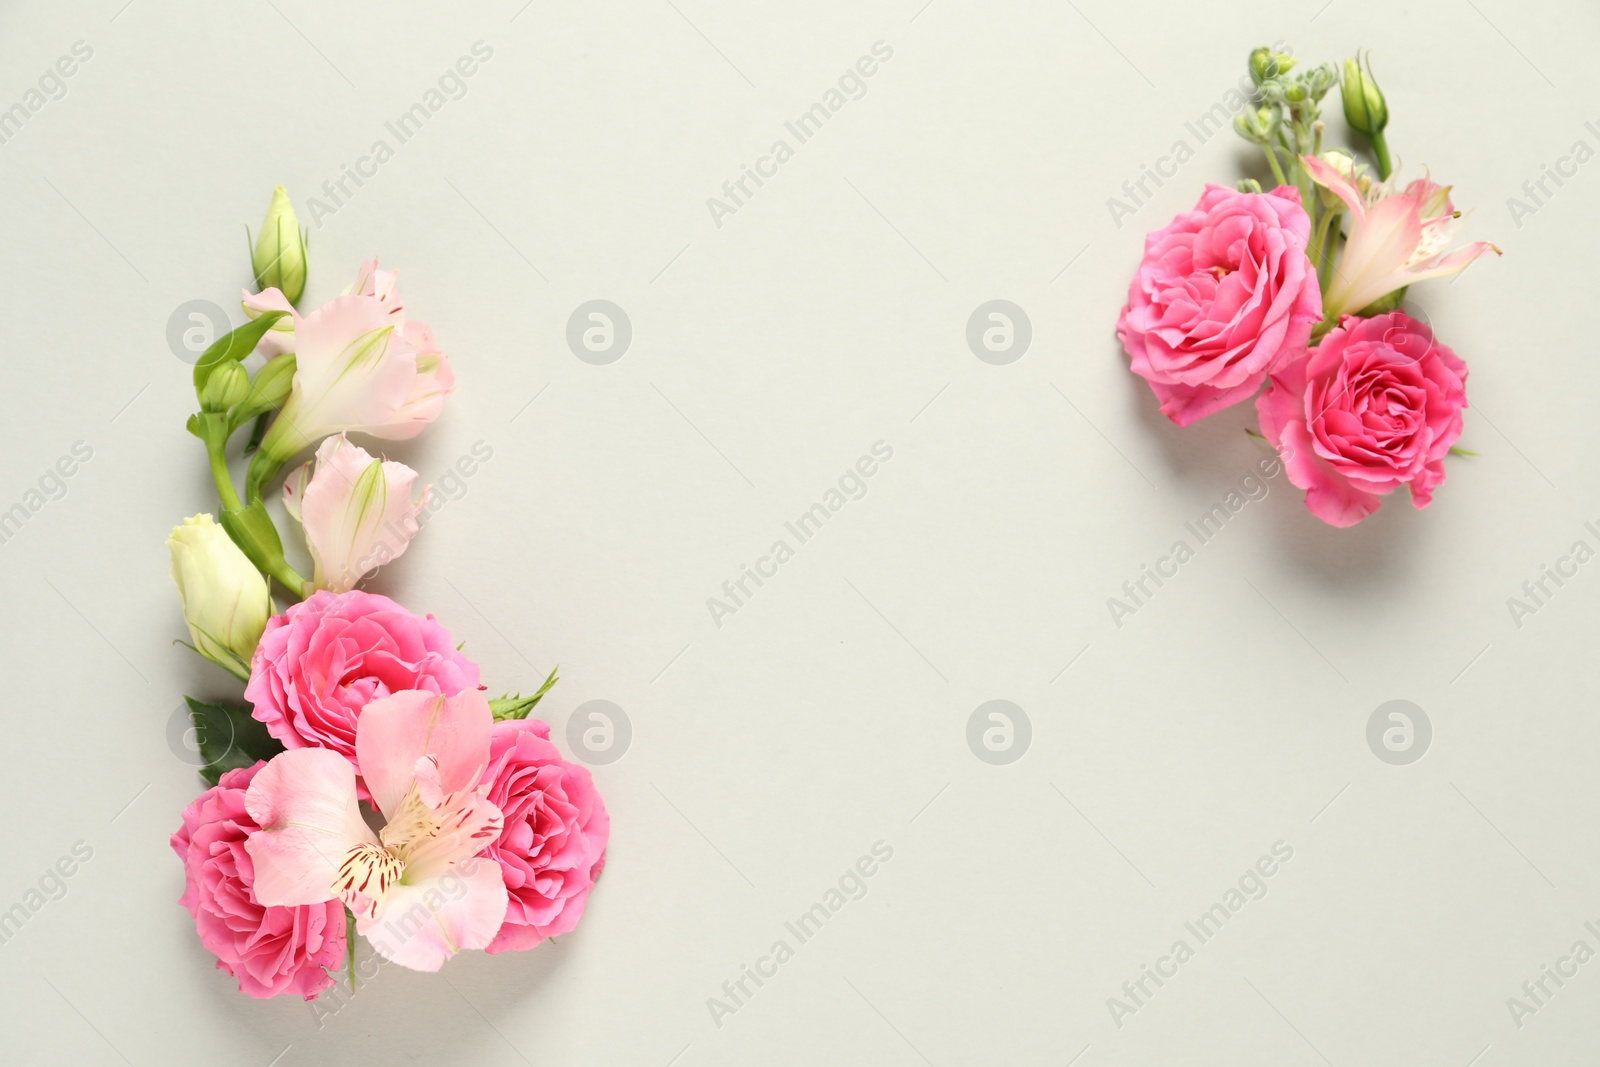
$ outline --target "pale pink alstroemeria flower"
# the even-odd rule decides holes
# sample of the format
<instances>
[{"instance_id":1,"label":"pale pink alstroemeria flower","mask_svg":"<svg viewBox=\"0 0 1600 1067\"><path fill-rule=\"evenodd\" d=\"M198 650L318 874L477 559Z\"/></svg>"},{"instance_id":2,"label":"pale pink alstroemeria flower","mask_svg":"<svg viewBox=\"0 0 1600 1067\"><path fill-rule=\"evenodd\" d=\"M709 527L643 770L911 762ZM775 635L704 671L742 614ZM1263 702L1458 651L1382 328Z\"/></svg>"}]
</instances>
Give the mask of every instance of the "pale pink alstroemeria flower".
<instances>
[{"instance_id":1,"label":"pale pink alstroemeria flower","mask_svg":"<svg viewBox=\"0 0 1600 1067\"><path fill-rule=\"evenodd\" d=\"M431 329L425 322L405 319L403 301L398 289L398 271L379 270L375 256L363 262L353 283L342 291L341 295L363 295L377 298L394 320L403 336L425 355L439 354ZM269 287L258 293L242 292L242 306L249 318L254 319L269 311L283 311L287 316L275 323L258 345L258 350L270 358L284 352L294 352L293 334L302 317L279 289Z\"/></svg>"},{"instance_id":2,"label":"pale pink alstroemeria flower","mask_svg":"<svg viewBox=\"0 0 1600 1067\"><path fill-rule=\"evenodd\" d=\"M298 355L292 393L274 427L278 435L269 438L283 459L331 432L358 431L389 440L409 439L441 412L444 396L454 389L454 373L427 323L407 318L397 283L398 272L378 270L376 258L363 262L354 282L338 298L302 317L279 289L269 288L257 294L243 293L243 308L252 319L272 310L287 313L265 334L257 349L270 358L289 351ZM374 331L389 329L378 344Z\"/></svg>"},{"instance_id":3,"label":"pale pink alstroemeria flower","mask_svg":"<svg viewBox=\"0 0 1600 1067\"><path fill-rule=\"evenodd\" d=\"M454 381L447 359L435 349L426 352L406 338L401 327L377 297L353 295L338 297L296 322L294 331L295 371L289 396L262 443L261 452L280 463L329 434L352 431L390 440L411 439L439 414ZM419 334L431 345L431 334L423 327Z\"/></svg>"},{"instance_id":4,"label":"pale pink alstroemeria flower","mask_svg":"<svg viewBox=\"0 0 1600 1067\"><path fill-rule=\"evenodd\" d=\"M425 487L420 500L413 504L410 494L418 473L401 463L375 458L341 434L324 439L314 458L289 475L283 487L285 509L302 524L315 566L313 587L339 593L353 588L366 574L402 554L420 528L418 520L430 493Z\"/></svg>"},{"instance_id":5,"label":"pale pink alstroemeria flower","mask_svg":"<svg viewBox=\"0 0 1600 1067\"><path fill-rule=\"evenodd\" d=\"M1302 156L1300 161L1314 181L1341 198L1352 218L1346 244L1324 299L1324 318L1336 321L1343 313L1356 313L1390 293L1418 281L1458 274L1486 251L1501 252L1489 242L1478 242L1447 253L1460 219L1450 199L1450 189L1425 178L1413 180L1401 191L1377 182L1365 193L1335 167L1315 156Z\"/></svg>"},{"instance_id":6,"label":"pale pink alstroemeria flower","mask_svg":"<svg viewBox=\"0 0 1600 1067\"><path fill-rule=\"evenodd\" d=\"M356 928L383 957L416 970L435 971L457 951L483 948L493 940L504 919L508 898L499 864L477 855L499 837L504 818L478 781L487 762L493 722L488 700L475 688L450 697L412 689L369 701L358 720L356 746L364 783L387 822L377 834L367 825L358 806L355 767L338 752L317 748L290 749L274 757L250 782L244 807L261 828L245 841L254 867L256 899L264 906L301 906L339 899L355 914Z\"/></svg>"}]
</instances>

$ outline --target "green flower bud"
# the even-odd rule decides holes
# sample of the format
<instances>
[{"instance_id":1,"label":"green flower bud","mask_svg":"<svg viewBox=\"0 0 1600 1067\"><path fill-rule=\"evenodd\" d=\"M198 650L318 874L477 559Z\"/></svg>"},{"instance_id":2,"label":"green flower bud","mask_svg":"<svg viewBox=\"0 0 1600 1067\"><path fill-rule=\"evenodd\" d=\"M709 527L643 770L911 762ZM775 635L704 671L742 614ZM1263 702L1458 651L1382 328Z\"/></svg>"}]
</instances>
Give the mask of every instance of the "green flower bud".
<instances>
[{"instance_id":1,"label":"green flower bud","mask_svg":"<svg viewBox=\"0 0 1600 1067\"><path fill-rule=\"evenodd\" d=\"M1250 53L1248 64L1249 74L1254 84L1259 86L1272 74L1272 53L1270 48L1264 47L1258 47Z\"/></svg>"},{"instance_id":2,"label":"green flower bud","mask_svg":"<svg viewBox=\"0 0 1600 1067\"><path fill-rule=\"evenodd\" d=\"M1258 180L1251 178L1240 179L1236 184L1236 190L1243 193L1261 193L1263 190Z\"/></svg>"},{"instance_id":3,"label":"green flower bud","mask_svg":"<svg viewBox=\"0 0 1600 1067\"><path fill-rule=\"evenodd\" d=\"M1303 71L1299 76L1300 81L1305 87L1312 102L1320 102L1329 90L1340 81L1337 69L1332 64L1322 64L1316 67Z\"/></svg>"},{"instance_id":4,"label":"green flower bud","mask_svg":"<svg viewBox=\"0 0 1600 1067\"><path fill-rule=\"evenodd\" d=\"M1281 124L1281 118L1278 108L1269 106L1252 111L1247 109L1234 117L1234 130L1244 139L1258 145L1267 145L1277 133Z\"/></svg>"},{"instance_id":5,"label":"green flower bud","mask_svg":"<svg viewBox=\"0 0 1600 1067\"><path fill-rule=\"evenodd\" d=\"M285 188L279 184L275 190L252 254L252 265L258 289L278 288L292 304L297 304L304 292L308 268L305 235L301 229Z\"/></svg>"},{"instance_id":6,"label":"green flower bud","mask_svg":"<svg viewBox=\"0 0 1600 1067\"><path fill-rule=\"evenodd\" d=\"M1364 63L1359 54L1344 61L1341 92L1346 120L1352 129L1368 135L1380 134L1387 125L1388 115L1386 101L1371 72L1369 56Z\"/></svg>"},{"instance_id":7,"label":"green flower bud","mask_svg":"<svg viewBox=\"0 0 1600 1067\"><path fill-rule=\"evenodd\" d=\"M1288 72L1295 64L1295 60L1290 53L1274 53L1269 47L1258 47L1251 52L1248 64L1249 73L1254 84L1259 87L1269 80Z\"/></svg>"},{"instance_id":8,"label":"green flower bud","mask_svg":"<svg viewBox=\"0 0 1600 1067\"><path fill-rule=\"evenodd\" d=\"M250 376L238 362L230 360L216 367L208 377L199 397L203 412L224 412L244 399L250 390Z\"/></svg>"}]
</instances>

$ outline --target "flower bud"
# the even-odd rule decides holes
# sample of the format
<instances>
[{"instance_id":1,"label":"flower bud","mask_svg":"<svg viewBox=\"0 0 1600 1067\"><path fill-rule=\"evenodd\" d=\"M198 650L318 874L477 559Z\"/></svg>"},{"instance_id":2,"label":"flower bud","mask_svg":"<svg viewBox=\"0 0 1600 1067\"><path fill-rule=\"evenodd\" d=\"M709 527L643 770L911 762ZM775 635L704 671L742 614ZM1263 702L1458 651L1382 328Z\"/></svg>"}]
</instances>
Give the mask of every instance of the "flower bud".
<instances>
[{"instance_id":1,"label":"flower bud","mask_svg":"<svg viewBox=\"0 0 1600 1067\"><path fill-rule=\"evenodd\" d=\"M250 376L238 362L230 360L215 368L208 377L200 395L202 411L210 413L226 411L244 399L250 390Z\"/></svg>"},{"instance_id":2,"label":"flower bud","mask_svg":"<svg viewBox=\"0 0 1600 1067\"><path fill-rule=\"evenodd\" d=\"M1236 184L1236 190L1243 193L1261 193L1263 190L1259 181L1253 178L1240 179Z\"/></svg>"},{"instance_id":3,"label":"flower bud","mask_svg":"<svg viewBox=\"0 0 1600 1067\"><path fill-rule=\"evenodd\" d=\"M1269 47L1258 47L1251 52L1248 64L1250 76L1254 84L1259 87L1268 80L1288 72L1295 64L1295 60L1290 53L1274 53Z\"/></svg>"},{"instance_id":4,"label":"flower bud","mask_svg":"<svg viewBox=\"0 0 1600 1067\"><path fill-rule=\"evenodd\" d=\"M1234 127L1237 133L1246 140L1258 145L1269 144L1278 131L1282 121L1277 107L1263 107L1253 111L1248 109L1235 116Z\"/></svg>"},{"instance_id":5,"label":"flower bud","mask_svg":"<svg viewBox=\"0 0 1600 1067\"><path fill-rule=\"evenodd\" d=\"M258 289L277 288L291 304L296 304L304 293L308 268L305 238L285 188L279 184L275 190L252 253L252 265Z\"/></svg>"},{"instance_id":6,"label":"flower bud","mask_svg":"<svg viewBox=\"0 0 1600 1067\"><path fill-rule=\"evenodd\" d=\"M1344 61L1341 92L1346 120L1350 127L1358 132L1370 135L1380 134L1389 121L1386 101L1372 74L1369 56L1364 64L1359 54Z\"/></svg>"},{"instance_id":7,"label":"flower bud","mask_svg":"<svg viewBox=\"0 0 1600 1067\"><path fill-rule=\"evenodd\" d=\"M182 597L184 618L195 650L242 678L248 677L251 658L271 612L268 585L263 576L208 513L188 517L181 526L174 528L167 541L171 554L171 573Z\"/></svg>"}]
</instances>

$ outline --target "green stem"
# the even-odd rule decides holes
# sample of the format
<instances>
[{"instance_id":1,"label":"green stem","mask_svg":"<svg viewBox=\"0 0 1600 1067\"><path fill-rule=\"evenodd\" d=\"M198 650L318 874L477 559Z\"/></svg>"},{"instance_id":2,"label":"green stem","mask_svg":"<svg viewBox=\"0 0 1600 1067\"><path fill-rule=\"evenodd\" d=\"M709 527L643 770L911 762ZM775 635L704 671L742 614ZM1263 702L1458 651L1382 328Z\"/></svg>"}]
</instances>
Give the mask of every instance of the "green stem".
<instances>
[{"instance_id":1,"label":"green stem","mask_svg":"<svg viewBox=\"0 0 1600 1067\"><path fill-rule=\"evenodd\" d=\"M224 510L238 510L242 505L227 467L225 452L227 437L225 429L213 425L206 433L204 438L213 477Z\"/></svg>"},{"instance_id":2,"label":"green stem","mask_svg":"<svg viewBox=\"0 0 1600 1067\"><path fill-rule=\"evenodd\" d=\"M1335 250L1330 246L1330 225L1340 212L1334 209L1325 209L1317 230L1310 253L1310 258L1316 266L1320 286L1326 291L1327 276L1330 272ZM1332 230L1333 240L1331 244L1337 244L1337 228Z\"/></svg>"},{"instance_id":3,"label":"green stem","mask_svg":"<svg viewBox=\"0 0 1600 1067\"><path fill-rule=\"evenodd\" d=\"M262 500L264 487L281 469L283 461L273 456L268 448L258 448L252 457L246 476L246 496L252 503Z\"/></svg>"},{"instance_id":4,"label":"green stem","mask_svg":"<svg viewBox=\"0 0 1600 1067\"><path fill-rule=\"evenodd\" d=\"M269 570L270 576L278 580L281 584L298 598L304 600L308 594L310 583L302 576L285 560L278 560Z\"/></svg>"},{"instance_id":5,"label":"green stem","mask_svg":"<svg viewBox=\"0 0 1600 1067\"><path fill-rule=\"evenodd\" d=\"M1273 174L1279 185L1289 184L1279 163L1274 148L1269 144L1262 144L1263 149L1267 156Z\"/></svg>"},{"instance_id":6,"label":"green stem","mask_svg":"<svg viewBox=\"0 0 1600 1067\"><path fill-rule=\"evenodd\" d=\"M356 933L353 913L347 910L346 932L347 938L347 965L350 987L353 994L356 990L355 947L355 937Z\"/></svg>"},{"instance_id":7,"label":"green stem","mask_svg":"<svg viewBox=\"0 0 1600 1067\"><path fill-rule=\"evenodd\" d=\"M1387 180L1390 176L1393 169L1389 150L1384 133L1380 129L1371 135L1374 152L1376 156L1381 180Z\"/></svg>"}]
</instances>

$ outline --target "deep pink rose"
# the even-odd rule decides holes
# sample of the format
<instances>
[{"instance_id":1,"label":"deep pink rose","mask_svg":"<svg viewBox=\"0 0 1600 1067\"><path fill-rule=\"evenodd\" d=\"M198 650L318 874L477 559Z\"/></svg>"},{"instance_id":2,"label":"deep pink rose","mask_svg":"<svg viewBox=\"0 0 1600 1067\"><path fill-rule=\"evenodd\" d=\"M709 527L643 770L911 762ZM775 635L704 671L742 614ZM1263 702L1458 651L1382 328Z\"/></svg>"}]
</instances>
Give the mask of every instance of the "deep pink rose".
<instances>
[{"instance_id":1,"label":"deep pink rose","mask_svg":"<svg viewBox=\"0 0 1600 1067\"><path fill-rule=\"evenodd\" d=\"M485 948L488 953L531 949L548 937L570 932L580 920L588 895L604 865L610 820L588 770L565 760L549 738L549 725L537 720L511 720L495 724L489 760L482 779L490 788L486 798L503 812L504 824L499 838L482 854L499 862L510 902L498 936Z\"/></svg>"},{"instance_id":2,"label":"deep pink rose","mask_svg":"<svg viewBox=\"0 0 1600 1067\"><path fill-rule=\"evenodd\" d=\"M1256 400L1263 434L1283 453L1289 480L1306 492L1306 506L1320 519L1339 528L1354 525L1379 508L1381 495L1409 485L1414 506L1421 508L1430 504L1434 488L1445 479L1443 459L1462 431L1467 369L1463 361L1435 339L1429 329L1399 310L1367 319L1346 316L1306 357L1273 373L1270 387Z\"/></svg>"},{"instance_id":3,"label":"deep pink rose","mask_svg":"<svg viewBox=\"0 0 1600 1067\"><path fill-rule=\"evenodd\" d=\"M1147 234L1144 254L1116 328L1135 373L1146 379L1161 402L1161 411L1181 427L1250 397L1274 368L1303 353L1314 325L1322 319L1322 299L1316 274L1306 254L1311 226L1296 189L1287 185L1259 195L1208 184L1195 209L1178 215L1166 228Z\"/></svg>"},{"instance_id":4,"label":"deep pink rose","mask_svg":"<svg viewBox=\"0 0 1600 1067\"><path fill-rule=\"evenodd\" d=\"M324 968L338 966L346 950L345 908L338 900L300 907L262 907L253 896L254 868L244 840L260 828L245 811L246 788L265 762L230 771L184 810L182 828L171 836L171 845L185 865L186 889L179 902L191 912L203 945L218 957L217 967L238 979L240 991L258 999L293 993L309 1001L335 982Z\"/></svg>"},{"instance_id":5,"label":"deep pink rose","mask_svg":"<svg viewBox=\"0 0 1600 1067\"><path fill-rule=\"evenodd\" d=\"M269 620L252 659L251 678L244 695L254 704L253 714L286 748L323 747L337 751L359 767L355 747L357 716L369 700L405 690L424 690L449 696L479 686L479 667L458 652L448 631L430 616L418 617L386 597L355 590L338 594L321 591Z\"/></svg>"}]
</instances>

